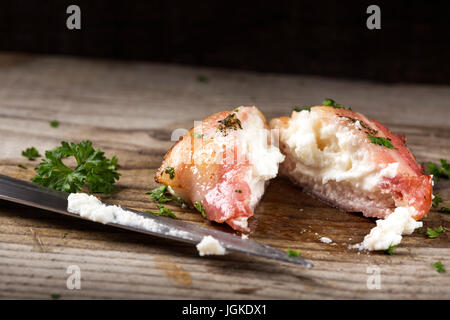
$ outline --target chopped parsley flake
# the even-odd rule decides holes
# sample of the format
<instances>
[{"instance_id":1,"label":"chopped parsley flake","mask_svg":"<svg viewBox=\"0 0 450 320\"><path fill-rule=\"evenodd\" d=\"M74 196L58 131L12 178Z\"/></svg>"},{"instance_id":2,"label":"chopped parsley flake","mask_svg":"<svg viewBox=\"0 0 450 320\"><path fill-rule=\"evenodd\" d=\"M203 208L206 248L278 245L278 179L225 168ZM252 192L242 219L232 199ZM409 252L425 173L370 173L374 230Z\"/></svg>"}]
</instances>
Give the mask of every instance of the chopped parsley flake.
<instances>
[{"instance_id":1,"label":"chopped parsley flake","mask_svg":"<svg viewBox=\"0 0 450 320\"><path fill-rule=\"evenodd\" d=\"M388 247L389 248L385 250L385 254L390 255L392 255L397 246L395 245L391 245Z\"/></svg>"},{"instance_id":2,"label":"chopped parsley flake","mask_svg":"<svg viewBox=\"0 0 450 320\"><path fill-rule=\"evenodd\" d=\"M438 273L445 273L446 271L444 266L441 261L436 261L438 262L433 263L433 265Z\"/></svg>"},{"instance_id":3,"label":"chopped parsley flake","mask_svg":"<svg viewBox=\"0 0 450 320\"><path fill-rule=\"evenodd\" d=\"M197 81L203 83L208 83L209 81L209 80L206 76L202 75L198 75L197 77Z\"/></svg>"},{"instance_id":4,"label":"chopped parsley flake","mask_svg":"<svg viewBox=\"0 0 450 320\"><path fill-rule=\"evenodd\" d=\"M432 162L428 162L426 165L426 171L428 171L428 173L433 175L433 180L437 181L441 178L445 179L449 179L450 175L450 163L449 163L444 159L439 159L441 164L441 168L438 164Z\"/></svg>"},{"instance_id":5,"label":"chopped parsley flake","mask_svg":"<svg viewBox=\"0 0 450 320\"><path fill-rule=\"evenodd\" d=\"M240 111L237 109L235 109L234 112L236 112L236 113Z\"/></svg>"},{"instance_id":6,"label":"chopped parsley flake","mask_svg":"<svg viewBox=\"0 0 450 320\"><path fill-rule=\"evenodd\" d=\"M61 295L57 293L53 293L52 295L51 293L51 297L53 300L57 300L60 299Z\"/></svg>"},{"instance_id":7,"label":"chopped parsley flake","mask_svg":"<svg viewBox=\"0 0 450 320\"><path fill-rule=\"evenodd\" d=\"M52 121L49 123L51 127L56 128L59 126L59 121L53 120L55 121Z\"/></svg>"},{"instance_id":8,"label":"chopped parsley flake","mask_svg":"<svg viewBox=\"0 0 450 320\"><path fill-rule=\"evenodd\" d=\"M166 203L171 201L175 201L182 205L183 204L185 203L183 199L170 193L169 188L166 184L162 186L154 189L150 191L146 192L146 194L150 194L153 201L161 203Z\"/></svg>"},{"instance_id":9,"label":"chopped parsley flake","mask_svg":"<svg viewBox=\"0 0 450 320\"><path fill-rule=\"evenodd\" d=\"M380 137L376 137L369 134L368 135L371 143L389 148L390 149L394 149L394 147L390 139L388 138Z\"/></svg>"},{"instance_id":10,"label":"chopped parsley flake","mask_svg":"<svg viewBox=\"0 0 450 320\"><path fill-rule=\"evenodd\" d=\"M174 179L175 173L174 168L172 167L168 167L163 171L168 174L169 174L170 179Z\"/></svg>"},{"instance_id":11,"label":"chopped parsley flake","mask_svg":"<svg viewBox=\"0 0 450 320\"><path fill-rule=\"evenodd\" d=\"M324 106L330 106L330 107L343 109L352 110L350 107L336 103L333 99L327 98L322 102L323 107Z\"/></svg>"},{"instance_id":12,"label":"chopped parsley flake","mask_svg":"<svg viewBox=\"0 0 450 320\"><path fill-rule=\"evenodd\" d=\"M427 228L426 235L430 238L436 238L440 236L440 235L446 231L442 226L439 226L439 227L432 229L434 228Z\"/></svg>"},{"instance_id":13,"label":"chopped parsley flake","mask_svg":"<svg viewBox=\"0 0 450 320\"><path fill-rule=\"evenodd\" d=\"M195 209L200 212L203 218L207 218L205 210L202 203L200 201L196 201L194 204Z\"/></svg>"},{"instance_id":14,"label":"chopped parsley flake","mask_svg":"<svg viewBox=\"0 0 450 320\"><path fill-rule=\"evenodd\" d=\"M443 203L443 199L437 195L439 194L437 193L433 195L435 196L434 197L432 201L432 206L435 208L437 208L442 201Z\"/></svg>"},{"instance_id":15,"label":"chopped parsley flake","mask_svg":"<svg viewBox=\"0 0 450 320\"><path fill-rule=\"evenodd\" d=\"M18 167L22 169L27 169L27 167L21 164L18 164Z\"/></svg>"},{"instance_id":16,"label":"chopped parsley flake","mask_svg":"<svg viewBox=\"0 0 450 320\"><path fill-rule=\"evenodd\" d=\"M204 134L194 133L196 132L192 133L192 136L195 138L201 138L205 135Z\"/></svg>"},{"instance_id":17,"label":"chopped parsley flake","mask_svg":"<svg viewBox=\"0 0 450 320\"><path fill-rule=\"evenodd\" d=\"M238 189L236 189L235 192L240 193L242 193L242 190Z\"/></svg>"},{"instance_id":18,"label":"chopped parsley flake","mask_svg":"<svg viewBox=\"0 0 450 320\"><path fill-rule=\"evenodd\" d=\"M165 216L169 217L173 219L177 219L177 216L169 209L162 205L157 205L157 207L159 210L159 212L154 212L147 210L144 211L144 212L158 216Z\"/></svg>"},{"instance_id":19,"label":"chopped parsley flake","mask_svg":"<svg viewBox=\"0 0 450 320\"><path fill-rule=\"evenodd\" d=\"M299 107L295 107L294 106L293 111L300 112L304 110L310 111L311 109L311 107L309 106L303 106Z\"/></svg>"},{"instance_id":20,"label":"chopped parsley flake","mask_svg":"<svg viewBox=\"0 0 450 320\"><path fill-rule=\"evenodd\" d=\"M288 249L288 256L291 257L299 257L300 255L300 251L298 250Z\"/></svg>"},{"instance_id":21,"label":"chopped parsley flake","mask_svg":"<svg viewBox=\"0 0 450 320\"><path fill-rule=\"evenodd\" d=\"M32 148L28 148L24 151L22 151L22 156L23 156L29 160L34 161L36 158L41 157L41 156L38 151L35 147L30 147Z\"/></svg>"},{"instance_id":22,"label":"chopped parsley flake","mask_svg":"<svg viewBox=\"0 0 450 320\"><path fill-rule=\"evenodd\" d=\"M450 208L448 207L441 207L439 210L440 212L445 213L450 213Z\"/></svg>"}]
</instances>

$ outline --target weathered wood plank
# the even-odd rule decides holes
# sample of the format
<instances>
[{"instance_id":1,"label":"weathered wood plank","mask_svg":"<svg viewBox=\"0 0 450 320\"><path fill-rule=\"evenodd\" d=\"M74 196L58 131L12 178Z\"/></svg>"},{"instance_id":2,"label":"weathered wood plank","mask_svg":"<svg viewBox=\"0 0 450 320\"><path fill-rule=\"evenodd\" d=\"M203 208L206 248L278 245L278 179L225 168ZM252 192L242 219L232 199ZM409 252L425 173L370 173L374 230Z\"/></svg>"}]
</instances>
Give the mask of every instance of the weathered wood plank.
<instances>
[{"instance_id":1,"label":"weathered wood plank","mask_svg":"<svg viewBox=\"0 0 450 320\"><path fill-rule=\"evenodd\" d=\"M282 249L300 249L302 255L316 263L314 268L306 269L275 262L235 255L207 258L199 257L194 247L133 233L0 201L0 298L51 298L51 294L58 293L63 299L86 298L153 298L314 299L364 298L369 299L450 299L450 276L436 272L431 264L440 260L450 269L450 248L447 234L433 240L417 233L405 238L392 257L381 253L360 253L348 249L348 245L360 242L374 224L373 220L333 209L304 194L285 180L276 178L271 184L251 223L251 238ZM190 128L195 120L199 120L212 113L238 105L258 105L269 118L289 113L293 105L317 104L325 97L331 97L387 124L396 132L406 134L409 145L420 162L450 157L450 87L418 85L387 85L299 76L271 75L142 63L126 63L54 57L0 54L0 173L26 180L33 177L36 164L21 157L21 151L32 144L42 152L55 146L62 140L78 141L89 139L108 154L119 156L121 177L117 192L103 197L104 201L138 209L154 209L155 205L144 192L156 186L153 176L171 142L171 132L177 128ZM205 222L197 212L168 205L182 220L231 232L227 227ZM67 290L68 265L78 265L82 271L81 290ZM449 226L449 216L432 210L424 220L424 227ZM367 266L379 266L381 274L381 290L367 289ZM450 182L441 180L435 187L450 207ZM336 245L323 244L318 239L322 236L330 237ZM199 73L208 76L208 84L195 81ZM60 120L60 127L55 129L49 126L49 120ZM27 170L19 168L18 163L27 166Z\"/></svg>"}]
</instances>

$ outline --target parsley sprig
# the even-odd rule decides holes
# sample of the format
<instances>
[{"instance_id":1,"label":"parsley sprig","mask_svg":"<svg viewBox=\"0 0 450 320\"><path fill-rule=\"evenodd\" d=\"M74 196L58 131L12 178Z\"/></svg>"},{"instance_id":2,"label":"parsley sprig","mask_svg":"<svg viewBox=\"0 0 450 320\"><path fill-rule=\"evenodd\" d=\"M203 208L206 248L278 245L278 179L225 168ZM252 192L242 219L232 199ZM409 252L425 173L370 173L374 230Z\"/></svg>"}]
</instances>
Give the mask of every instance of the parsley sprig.
<instances>
[{"instance_id":1,"label":"parsley sprig","mask_svg":"<svg viewBox=\"0 0 450 320\"><path fill-rule=\"evenodd\" d=\"M60 146L45 152L45 157L35 170L37 174L32 180L34 183L65 192L76 192L87 186L91 193L111 193L114 189L114 183L119 180L120 174L116 171L118 159L115 156L110 159L106 158L101 150L95 150L92 145L92 141L83 141L78 144L63 141ZM75 169L71 169L63 163L63 158L74 157L77 164Z\"/></svg>"},{"instance_id":2,"label":"parsley sprig","mask_svg":"<svg viewBox=\"0 0 450 320\"><path fill-rule=\"evenodd\" d=\"M427 162L426 167L426 171L428 171L428 173L433 175L433 180L437 181L441 178L445 179L449 179L450 175L450 163L449 163L444 159L439 159L440 163L440 165L433 162Z\"/></svg>"}]
</instances>

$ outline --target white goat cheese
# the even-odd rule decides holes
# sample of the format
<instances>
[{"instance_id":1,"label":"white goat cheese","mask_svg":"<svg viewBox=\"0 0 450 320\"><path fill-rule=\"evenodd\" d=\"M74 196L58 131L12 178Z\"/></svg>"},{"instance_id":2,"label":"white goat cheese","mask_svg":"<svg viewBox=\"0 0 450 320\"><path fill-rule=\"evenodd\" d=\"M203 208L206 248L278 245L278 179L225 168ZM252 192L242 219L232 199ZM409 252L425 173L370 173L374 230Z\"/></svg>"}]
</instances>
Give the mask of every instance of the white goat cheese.
<instances>
[{"instance_id":1,"label":"white goat cheese","mask_svg":"<svg viewBox=\"0 0 450 320\"><path fill-rule=\"evenodd\" d=\"M369 234L365 236L364 240L360 245L353 246L362 250L364 249L369 250L386 250L392 245L398 245L402 239L402 235L409 235L417 228L422 227L423 223L415 220L412 216L417 212L413 207L397 207L394 212L389 215L386 219L380 219L376 221L376 226L371 230Z\"/></svg>"},{"instance_id":2,"label":"white goat cheese","mask_svg":"<svg viewBox=\"0 0 450 320\"><path fill-rule=\"evenodd\" d=\"M208 236L204 236L200 243L199 242L196 246L200 256L211 255L224 255L227 253L226 252L225 248L221 245L219 241L213 237L209 235Z\"/></svg>"}]
</instances>

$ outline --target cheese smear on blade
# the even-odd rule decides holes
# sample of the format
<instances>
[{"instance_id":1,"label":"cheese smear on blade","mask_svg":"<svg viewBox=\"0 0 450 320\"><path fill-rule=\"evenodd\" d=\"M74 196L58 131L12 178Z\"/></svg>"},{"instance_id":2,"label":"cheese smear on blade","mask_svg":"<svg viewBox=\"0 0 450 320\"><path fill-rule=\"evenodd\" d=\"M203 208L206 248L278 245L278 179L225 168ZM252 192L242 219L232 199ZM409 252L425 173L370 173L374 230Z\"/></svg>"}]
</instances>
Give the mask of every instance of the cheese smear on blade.
<instances>
[{"instance_id":1,"label":"cheese smear on blade","mask_svg":"<svg viewBox=\"0 0 450 320\"><path fill-rule=\"evenodd\" d=\"M364 241L360 244L353 246L353 248L357 248L361 250L386 250L391 246L398 245L402 239L402 235L409 235L417 228L422 227L423 223L411 217L416 214L416 210L412 207L397 207L394 212L389 215L386 219L380 219L376 221L377 226L372 229L369 234L365 236Z\"/></svg>"},{"instance_id":2,"label":"cheese smear on blade","mask_svg":"<svg viewBox=\"0 0 450 320\"><path fill-rule=\"evenodd\" d=\"M227 254L225 248L221 245L219 241L213 237L209 235L208 236L204 236L200 243L198 243L196 247L197 247L200 256L211 255L223 255Z\"/></svg>"},{"instance_id":3,"label":"cheese smear on blade","mask_svg":"<svg viewBox=\"0 0 450 320\"><path fill-rule=\"evenodd\" d=\"M68 211L79 215L83 217L96 222L100 222L104 224L111 223L116 223L121 225L133 227L170 236L177 236L190 239L190 235L186 232L168 228L165 226L150 218L146 218L131 211L125 210L119 206L113 205L107 205L103 203L96 197L85 193L71 193L68 197Z\"/></svg>"}]
</instances>

